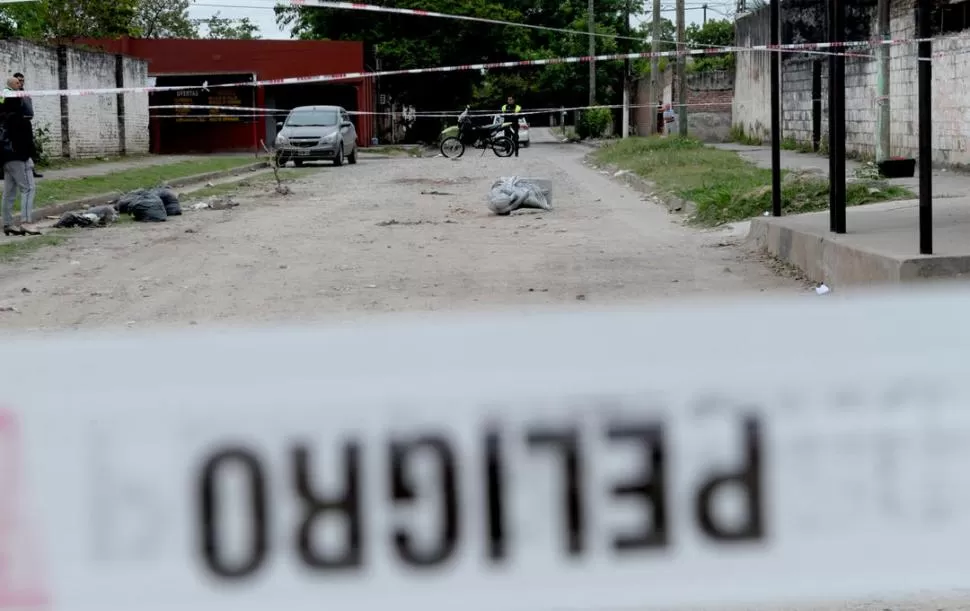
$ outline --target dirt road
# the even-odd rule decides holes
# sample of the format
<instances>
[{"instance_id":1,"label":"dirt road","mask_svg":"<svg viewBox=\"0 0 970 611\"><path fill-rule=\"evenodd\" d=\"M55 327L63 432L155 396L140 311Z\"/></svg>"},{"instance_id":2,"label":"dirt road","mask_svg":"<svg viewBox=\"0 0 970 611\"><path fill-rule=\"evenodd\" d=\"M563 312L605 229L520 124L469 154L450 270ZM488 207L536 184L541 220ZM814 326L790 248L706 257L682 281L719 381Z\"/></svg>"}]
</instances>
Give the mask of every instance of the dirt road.
<instances>
[{"instance_id":1,"label":"dirt road","mask_svg":"<svg viewBox=\"0 0 970 611\"><path fill-rule=\"evenodd\" d=\"M686 227L659 206L643 201L642 195L583 164L585 147L536 143L515 160L470 152L457 162L442 158L362 159L357 166L304 168L289 197L254 192L238 196L241 206L231 211L191 211L164 224L134 224L80 232L65 245L43 249L13 263L0 264L0 305L14 305L20 313L0 313L0 328L41 329L72 327L316 319L405 310L479 309L630 301L694 293L803 290L796 282L778 277L760 263L739 260L740 254L723 232L702 232ZM554 182L554 212L496 217L487 210L484 197L495 177L517 174L551 178Z\"/></svg>"},{"instance_id":2,"label":"dirt road","mask_svg":"<svg viewBox=\"0 0 970 611\"><path fill-rule=\"evenodd\" d=\"M185 215L157 225L126 224L99 230L80 230L65 245L43 249L13 263L0 263L0 306L15 306L19 312L0 312L0 328L24 330L324 319L382 312L504 308L630 302L673 296L713 296L741 292L803 292L806 287L750 259L735 244L739 237L689 228L656 204L644 202L642 195L583 163L584 147L537 143L516 160L470 154L457 162L439 158L363 159L357 166L306 168L292 187L296 193L285 198L264 191L239 195L240 207L230 211L187 211ZM484 198L495 177L517 174L551 178L555 183L554 212L522 212L506 218L490 215ZM904 610L970 609L969 599L929 599L905 605L884 602L808 607L804 609Z\"/></svg>"}]
</instances>

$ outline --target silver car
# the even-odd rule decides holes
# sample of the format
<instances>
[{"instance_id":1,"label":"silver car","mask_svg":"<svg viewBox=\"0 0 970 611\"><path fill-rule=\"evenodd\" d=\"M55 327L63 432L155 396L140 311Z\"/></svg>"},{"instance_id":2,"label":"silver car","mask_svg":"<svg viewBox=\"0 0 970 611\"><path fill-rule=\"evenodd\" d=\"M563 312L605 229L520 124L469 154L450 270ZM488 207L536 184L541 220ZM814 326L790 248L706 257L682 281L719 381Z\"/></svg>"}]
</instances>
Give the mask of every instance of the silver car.
<instances>
[{"instance_id":1,"label":"silver car","mask_svg":"<svg viewBox=\"0 0 970 611\"><path fill-rule=\"evenodd\" d=\"M292 160L298 167L307 161L332 161L335 166L342 166L345 160L354 165L357 161L358 147L356 129L345 109L337 106L306 106L292 109L284 122L277 123L278 131L275 144L277 161L281 166Z\"/></svg>"}]
</instances>

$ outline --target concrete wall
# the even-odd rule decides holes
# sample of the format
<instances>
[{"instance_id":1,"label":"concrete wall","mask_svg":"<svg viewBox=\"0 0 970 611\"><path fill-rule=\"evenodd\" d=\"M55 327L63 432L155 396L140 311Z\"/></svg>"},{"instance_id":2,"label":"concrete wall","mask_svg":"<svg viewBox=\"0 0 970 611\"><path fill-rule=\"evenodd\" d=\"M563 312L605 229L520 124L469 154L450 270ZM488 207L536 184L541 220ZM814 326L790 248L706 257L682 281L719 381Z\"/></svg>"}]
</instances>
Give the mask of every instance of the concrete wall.
<instances>
[{"instance_id":1,"label":"concrete wall","mask_svg":"<svg viewBox=\"0 0 970 611\"><path fill-rule=\"evenodd\" d=\"M48 155L84 158L110 155L147 153L149 145L148 94L123 94L125 95L53 96L34 96L35 129L46 128L49 134L47 149ZM144 86L147 76L147 63L143 60L74 48L50 47L20 41L0 40L0 75L10 75L17 71L25 74L28 90L113 88L117 86Z\"/></svg>"},{"instance_id":2,"label":"concrete wall","mask_svg":"<svg viewBox=\"0 0 970 611\"><path fill-rule=\"evenodd\" d=\"M726 71L692 73L687 75L688 130L690 136L711 142L724 141L729 138L732 121L732 102L734 95L734 74ZM662 80L663 91L660 97L664 103L675 103L680 98L673 67L668 67ZM648 135L650 115L655 112L654 107L643 107L637 109L636 121L639 135ZM649 77L641 79L637 85L637 106L650 105L649 92L650 86Z\"/></svg>"},{"instance_id":3,"label":"concrete wall","mask_svg":"<svg viewBox=\"0 0 970 611\"><path fill-rule=\"evenodd\" d=\"M970 31L945 36L933 44L933 52L944 54L933 61L933 157L935 162L951 165L970 165L970 60ZM827 60L823 57L785 55L782 69L782 88L783 136L808 144L812 137L812 63L821 59L822 89L821 127L823 142L828 130L827 113L828 77ZM916 157L918 152L917 45L902 44L891 47L891 154ZM846 149L857 154L873 155L875 151L876 125L878 106L877 74L878 64L874 58L846 58ZM767 139L770 122L770 80L768 53L738 53L735 88L734 123L748 133ZM893 39L912 39L917 35L912 0L891 0L891 31ZM739 19L737 29L738 45L768 44L767 9ZM871 13L872 29L875 33L875 15Z\"/></svg>"}]
</instances>

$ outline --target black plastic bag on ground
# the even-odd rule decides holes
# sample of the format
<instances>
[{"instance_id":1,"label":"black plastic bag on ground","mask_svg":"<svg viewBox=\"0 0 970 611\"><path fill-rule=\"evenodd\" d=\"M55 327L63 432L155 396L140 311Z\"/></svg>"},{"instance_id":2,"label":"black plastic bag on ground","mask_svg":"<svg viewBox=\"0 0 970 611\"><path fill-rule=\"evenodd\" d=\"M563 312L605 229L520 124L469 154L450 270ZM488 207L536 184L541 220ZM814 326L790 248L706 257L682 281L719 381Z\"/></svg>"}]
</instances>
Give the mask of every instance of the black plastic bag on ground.
<instances>
[{"instance_id":1,"label":"black plastic bag on ground","mask_svg":"<svg viewBox=\"0 0 970 611\"><path fill-rule=\"evenodd\" d=\"M182 212L177 194L173 190L168 187L160 187L153 190L152 192L160 198L163 203L166 212L168 216L175 216L182 215Z\"/></svg>"},{"instance_id":2,"label":"black plastic bag on ground","mask_svg":"<svg viewBox=\"0 0 970 611\"><path fill-rule=\"evenodd\" d=\"M167 220L167 215L164 204L159 196L151 192L143 192L131 201L127 206L128 211L136 222L163 222Z\"/></svg>"},{"instance_id":3,"label":"black plastic bag on ground","mask_svg":"<svg viewBox=\"0 0 970 611\"><path fill-rule=\"evenodd\" d=\"M117 208L119 213L123 214L130 213L129 206L130 208L131 203L144 194L148 193L148 191L144 189L138 189L123 195L117 202Z\"/></svg>"},{"instance_id":4,"label":"black plastic bag on ground","mask_svg":"<svg viewBox=\"0 0 970 611\"><path fill-rule=\"evenodd\" d=\"M103 205L84 210L75 210L64 213L60 218L52 227L56 228L93 227L103 227L116 221L118 214L114 207L110 205Z\"/></svg>"},{"instance_id":5,"label":"black plastic bag on ground","mask_svg":"<svg viewBox=\"0 0 970 611\"><path fill-rule=\"evenodd\" d=\"M82 211L70 211L64 213L60 218L52 227L57 228L92 227L98 222L95 215L86 214Z\"/></svg>"}]
</instances>

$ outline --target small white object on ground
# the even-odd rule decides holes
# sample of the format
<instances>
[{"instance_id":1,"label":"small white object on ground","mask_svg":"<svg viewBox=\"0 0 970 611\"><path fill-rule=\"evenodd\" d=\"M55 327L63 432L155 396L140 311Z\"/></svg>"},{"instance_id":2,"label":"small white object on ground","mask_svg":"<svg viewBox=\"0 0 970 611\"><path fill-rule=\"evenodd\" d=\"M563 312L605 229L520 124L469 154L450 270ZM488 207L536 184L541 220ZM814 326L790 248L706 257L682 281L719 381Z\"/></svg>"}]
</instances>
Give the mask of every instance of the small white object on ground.
<instances>
[{"instance_id":1,"label":"small white object on ground","mask_svg":"<svg viewBox=\"0 0 970 611\"><path fill-rule=\"evenodd\" d=\"M816 287L815 290L818 295L823 295L829 293L831 290L828 286L823 283Z\"/></svg>"}]
</instances>

